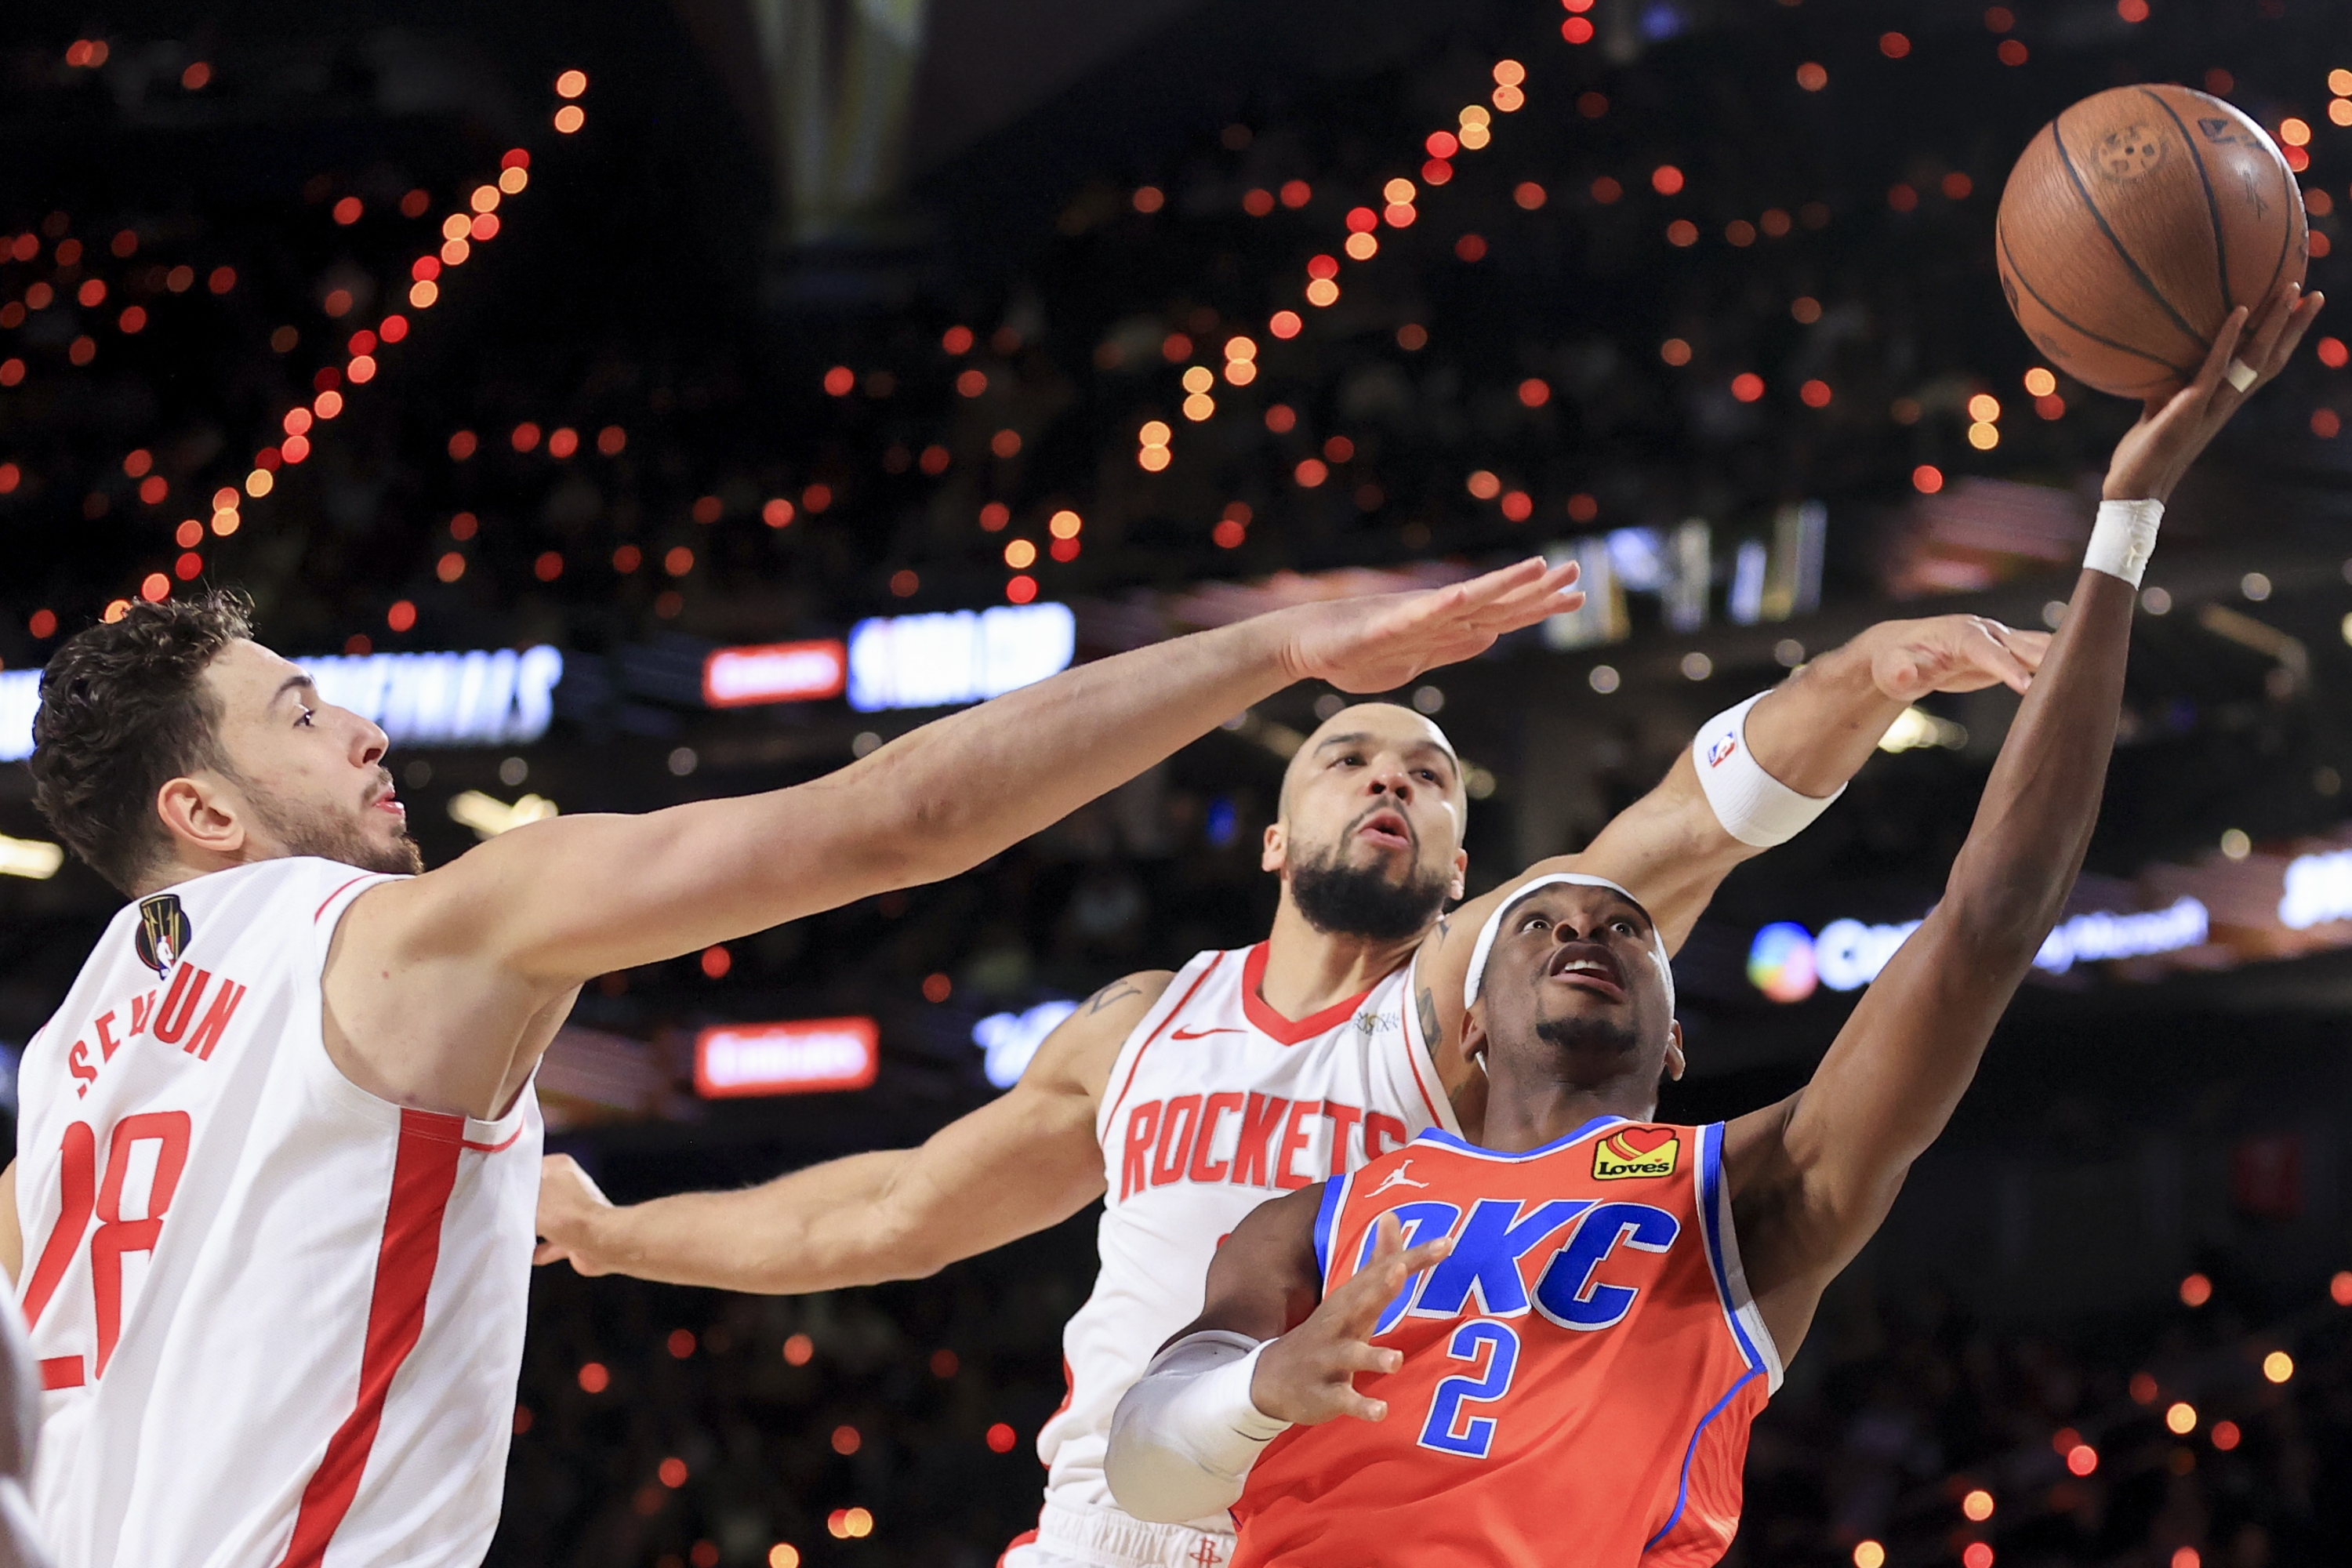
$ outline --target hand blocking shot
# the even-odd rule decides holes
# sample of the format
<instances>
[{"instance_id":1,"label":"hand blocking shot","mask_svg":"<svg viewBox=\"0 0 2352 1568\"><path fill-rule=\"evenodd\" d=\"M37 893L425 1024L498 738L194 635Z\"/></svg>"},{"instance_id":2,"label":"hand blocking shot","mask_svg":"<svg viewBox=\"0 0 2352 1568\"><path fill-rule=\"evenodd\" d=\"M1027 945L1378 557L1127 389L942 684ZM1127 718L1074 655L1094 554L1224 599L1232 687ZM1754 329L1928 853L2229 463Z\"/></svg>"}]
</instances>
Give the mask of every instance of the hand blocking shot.
<instances>
[{"instance_id":1,"label":"hand blocking shot","mask_svg":"<svg viewBox=\"0 0 2352 1568\"><path fill-rule=\"evenodd\" d=\"M1942 1131L2080 870L2098 807L2121 700L2136 592L2171 486L2258 381L2277 373L2318 307L2289 286L2271 304L2240 362L2242 310L2228 319L2195 383L2149 406L2117 450L2070 609L2008 734L1940 903L1883 970L1800 1093L1727 1122L1691 1126L1656 1120L1659 1089L1685 1066L1666 946L1650 910L1623 887L1587 874L1551 874L1521 885L1481 925L1464 978L1464 1046L1487 1080L1479 1141L1433 1128L1356 1171L1261 1205L1226 1240L1209 1268L1202 1314L1167 1345L1118 1406L1104 1471L1119 1505L1141 1520L1186 1520L1229 1509L1238 1529L1235 1568L1367 1561L1441 1568L1496 1564L1710 1564L1738 1531L1748 1428L1804 1339L1824 1289L1879 1228L1914 1162Z\"/></svg>"}]
</instances>

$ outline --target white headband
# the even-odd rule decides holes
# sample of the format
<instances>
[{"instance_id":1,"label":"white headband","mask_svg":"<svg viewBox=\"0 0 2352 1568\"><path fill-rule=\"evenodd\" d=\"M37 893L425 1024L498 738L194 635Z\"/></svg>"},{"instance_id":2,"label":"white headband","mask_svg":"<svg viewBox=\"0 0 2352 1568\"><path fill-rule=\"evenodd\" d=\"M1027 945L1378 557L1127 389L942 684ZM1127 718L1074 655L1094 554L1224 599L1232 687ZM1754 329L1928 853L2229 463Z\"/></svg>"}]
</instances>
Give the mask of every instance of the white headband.
<instances>
[{"instance_id":1,"label":"white headband","mask_svg":"<svg viewBox=\"0 0 2352 1568\"><path fill-rule=\"evenodd\" d=\"M1606 879L1580 873L1559 872L1534 879L1520 886L1483 924L1475 945L1465 980L1464 1005L1465 1012L1476 1002L1486 965L1506 914L1530 895L1544 887L1561 884L1597 887L1612 889L1641 908L1640 900L1622 886ZM1653 921L1652 955L1664 979L1670 1014L1675 1005L1675 989L1670 960L1663 938Z\"/></svg>"}]
</instances>

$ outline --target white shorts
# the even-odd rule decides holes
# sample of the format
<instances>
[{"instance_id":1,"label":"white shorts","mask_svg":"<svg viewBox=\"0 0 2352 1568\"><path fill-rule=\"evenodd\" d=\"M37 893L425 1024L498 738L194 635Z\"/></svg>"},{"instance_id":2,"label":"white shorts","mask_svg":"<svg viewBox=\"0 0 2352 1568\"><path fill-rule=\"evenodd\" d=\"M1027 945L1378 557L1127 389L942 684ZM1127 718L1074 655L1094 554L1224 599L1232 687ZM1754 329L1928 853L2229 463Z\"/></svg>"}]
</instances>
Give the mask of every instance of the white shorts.
<instances>
[{"instance_id":1,"label":"white shorts","mask_svg":"<svg viewBox=\"0 0 2352 1568\"><path fill-rule=\"evenodd\" d=\"M1048 1500L1043 1508L1037 1531L1009 1547L999 1562L999 1568L1222 1568L1233 1560L1235 1541L1230 1532L1208 1532L1180 1525L1145 1523L1111 1509L1071 1509Z\"/></svg>"}]
</instances>

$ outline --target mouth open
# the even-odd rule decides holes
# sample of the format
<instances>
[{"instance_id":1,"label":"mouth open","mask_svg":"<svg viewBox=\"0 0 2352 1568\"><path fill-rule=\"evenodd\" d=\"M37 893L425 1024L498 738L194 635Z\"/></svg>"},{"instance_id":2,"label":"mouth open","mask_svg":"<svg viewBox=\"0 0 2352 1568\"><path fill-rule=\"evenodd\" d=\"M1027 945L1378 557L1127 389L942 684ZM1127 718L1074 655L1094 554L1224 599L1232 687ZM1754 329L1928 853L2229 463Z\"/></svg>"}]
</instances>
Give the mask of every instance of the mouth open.
<instances>
[{"instance_id":1,"label":"mouth open","mask_svg":"<svg viewBox=\"0 0 2352 1568\"><path fill-rule=\"evenodd\" d=\"M1410 826L1401 813L1391 808L1382 808L1372 813L1360 824L1354 836L1382 847L1410 851L1414 846Z\"/></svg>"},{"instance_id":2,"label":"mouth open","mask_svg":"<svg viewBox=\"0 0 2352 1568\"><path fill-rule=\"evenodd\" d=\"M383 790L370 804L370 809L385 812L405 820L406 807L397 798L396 792L391 785L385 785Z\"/></svg>"},{"instance_id":3,"label":"mouth open","mask_svg":"<svg viewBox=\"0 0 2352 1568\"><path fill-rule=\"evenodd\" d=\"M1547 977L1613 1001L1624 1001L1628 995L1623 973L1614 954L1601 943L1578 942L1563 943L1547 966Z\"/></svg>"}]
</instances>

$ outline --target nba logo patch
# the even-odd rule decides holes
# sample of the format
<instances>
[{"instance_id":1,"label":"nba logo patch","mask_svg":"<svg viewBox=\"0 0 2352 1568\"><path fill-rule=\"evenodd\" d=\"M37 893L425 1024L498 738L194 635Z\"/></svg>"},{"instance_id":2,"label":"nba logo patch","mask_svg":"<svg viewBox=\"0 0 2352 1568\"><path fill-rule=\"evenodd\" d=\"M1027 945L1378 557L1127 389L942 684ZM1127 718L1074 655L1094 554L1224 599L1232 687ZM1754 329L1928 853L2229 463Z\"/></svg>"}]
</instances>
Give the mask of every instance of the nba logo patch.
<instances>
[{"instance_id":1,"label":"nba logo patch","mask_svg":"<svg viewBox=\"0 0 2352 1568\"><path fill-rule=\"evenodd\" d=\"M165 892L142 900L139 906L140 926L133 942L140 960L161 974L168 973L192 939L192 924L176 896Z\"/></svg>"},{"instance_id":2,"label":"nba logo patch","mask_svg":"<svg viewBox=\"0 0 2352 1568\"><path fill-rule=\"evenodd\" d=\"M1719 765L1736 751L1738 743L1737 735L1727 733L1719 737L1708 749L1706 755L1707 763L1711 767Z\"/></svg>"},{"instance_id":3,"label":"nba logo patch","mask_svg":"<svg viewBox=\"0 0 2352 1568\"><path fill-rule=\"evenodd\" d=\"M1595 1180L1613 1180L1671 1176L1679 1165L1679 1139L1670 1128L1630 1127L1618 1130L1595 1146L1593 1173Z\"/></svg>"}]
</instances>

